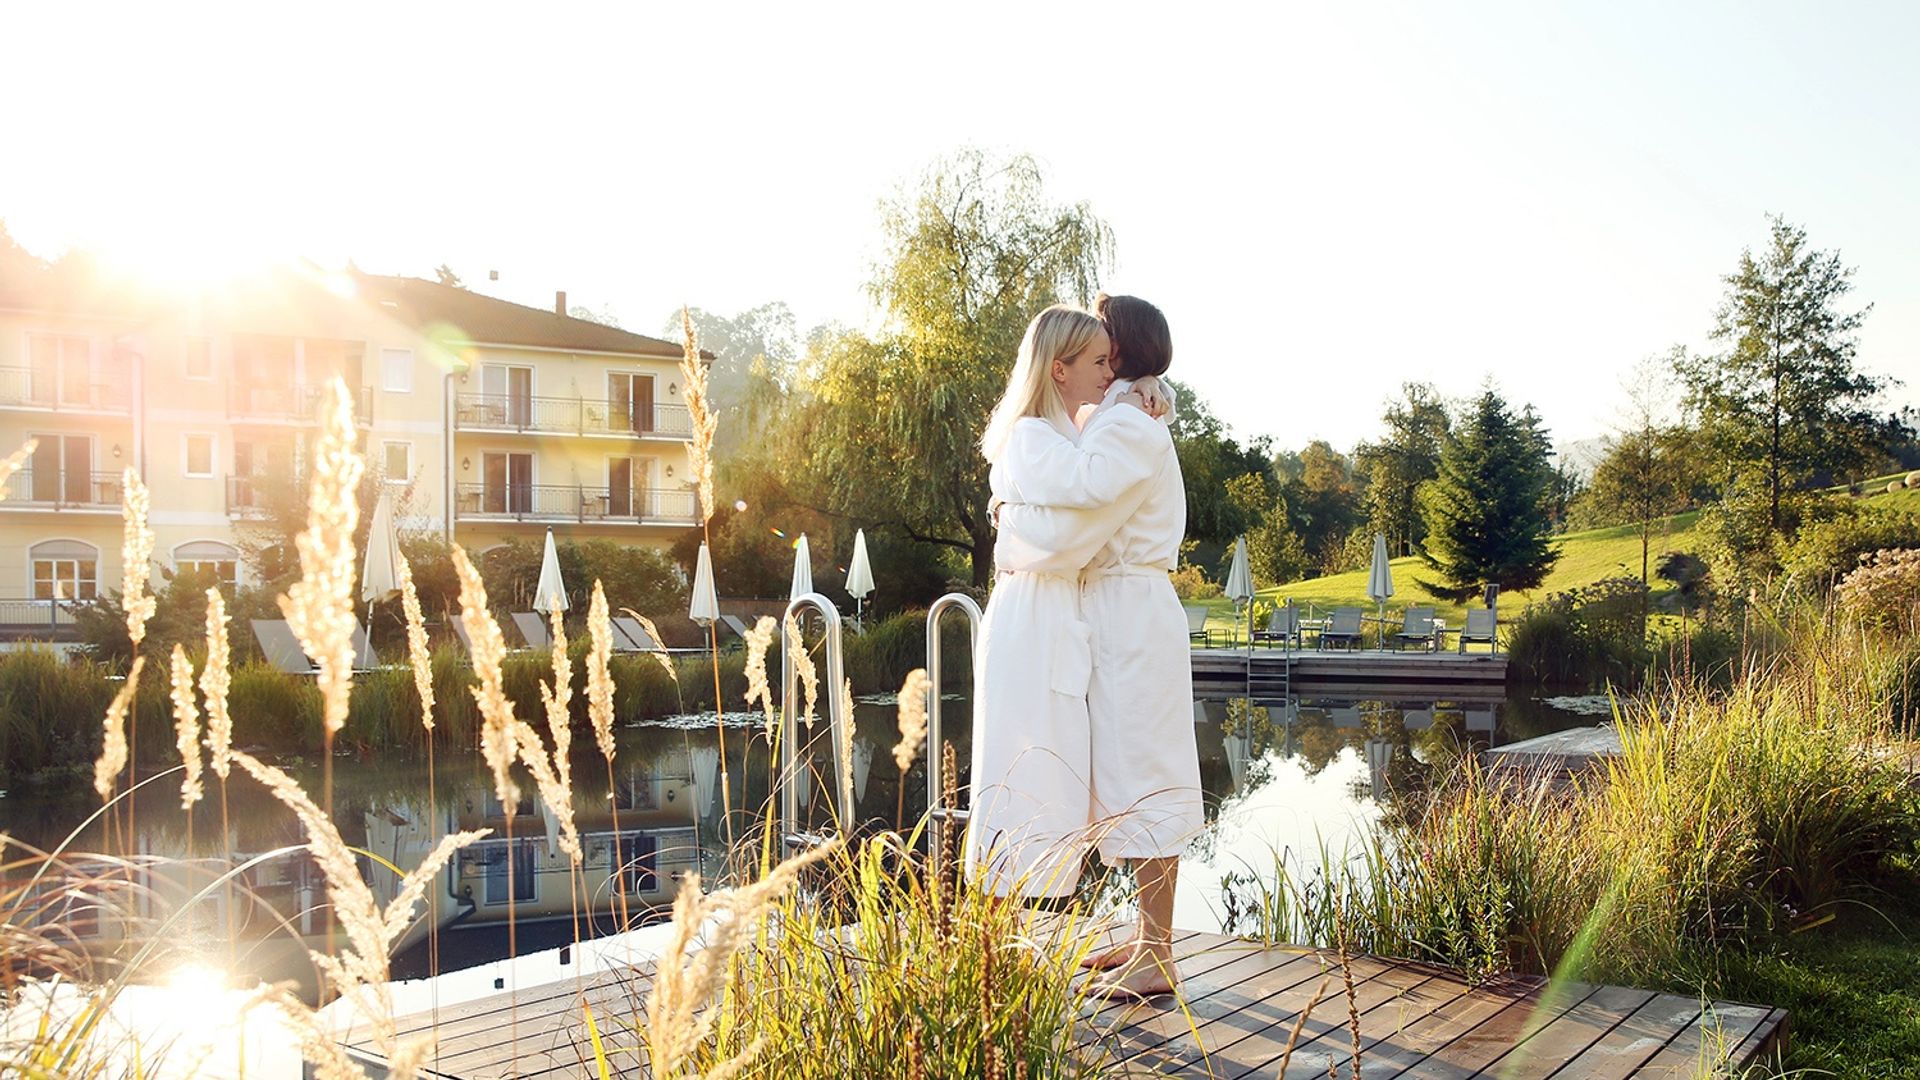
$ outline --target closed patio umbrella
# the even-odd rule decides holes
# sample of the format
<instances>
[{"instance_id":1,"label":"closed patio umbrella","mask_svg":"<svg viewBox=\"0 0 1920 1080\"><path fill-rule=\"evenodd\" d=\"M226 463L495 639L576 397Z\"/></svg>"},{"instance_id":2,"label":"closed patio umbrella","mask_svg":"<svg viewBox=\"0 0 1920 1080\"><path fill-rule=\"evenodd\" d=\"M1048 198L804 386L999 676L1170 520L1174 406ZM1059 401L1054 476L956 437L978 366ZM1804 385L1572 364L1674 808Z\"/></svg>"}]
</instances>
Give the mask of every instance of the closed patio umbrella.
<instances>
[{"instance_id":1,"label":"closed patio umbrella","mask_svg":"<svg viewBox=\"0 0 1920 1080\"><path fill-rule=\"evenodd\" d=\"M398 594L400 590L397 575L397 567L401 557L397 534L393 527L391 501L387 492L382 490L371 517L368 547L364 557L361 580L360 599L369 604L388 599Z\"/></svg>"},{"instance_id":2,"label":"closed patio umbrella","mask_svg":"<svg viewBox=\"0 0 1920 1080\"><path fill-rule=\"evenodd\" d=\"M533 605L534 609L544 614L568 610L569 604L561 575L553 533L550 528L546 533L541 571Z\"/></svg>"},{"instance_id":3,"label":"closed patio umbrella","mask_svg":"<svg viewBox=\"0 0 1920 1080\"><path fill-rule=\"evenodd\" d=\"M799 598L814 591L810 563L810 549L806 535L802 532L795 543L795 560L790 591L790 600Z\"/></svg>"},{"instance_id":4,"label":"closed patio umbrella","mask_svg":"<svg viewBox=\"0 0 1920 1080\"><path fill-rule=\"evenodd\" d=\"M720 619L713 570L708 545L702 541L698 551L696 569L692 586L689 613L690 620L704 627L711 627Z\"/></svg>"},{"instance_id":5,"label":"closed patio umbrella","mask_svg":"<svg viewBox=\"0 0 1920 1080\"><path fill-rule=\"evenodd\" d=\"M1385 641L1384 626L1384 603L1395 593L1384 534L1375 533L1373 551L1367 588L1368 597L1376 601L1382 647Z\"/></svg>"},{"instance_id":6,"label":"closed patio umbrella","mask_svg":"<svg viewBox=\"0 0 1920 1080\"><path fill-rule=\"evenodd\" d=\"M872 593L875 587L864 537L864 529L857 529L852 559L849 565L846 586L847 592L856 599L856 620L863 616L864 598Z\"/></svg>"},{"instance_id":7,"label":"closed patio umbrella","mask_svg":"<svg viewBox=\"0 0 1920 1080\"><path fill-rule=\"evenodd\" d=\"M1252 658L1251 615L1254 590L1250 572L1247 544L1244 535L1237 540L1225 590L1227 596L1238 607L1245 605L1247 616L1247 641L1248 645L1247 666L1247 697L1251 701L1251 672Z\"/></svg>"}]
</instances>

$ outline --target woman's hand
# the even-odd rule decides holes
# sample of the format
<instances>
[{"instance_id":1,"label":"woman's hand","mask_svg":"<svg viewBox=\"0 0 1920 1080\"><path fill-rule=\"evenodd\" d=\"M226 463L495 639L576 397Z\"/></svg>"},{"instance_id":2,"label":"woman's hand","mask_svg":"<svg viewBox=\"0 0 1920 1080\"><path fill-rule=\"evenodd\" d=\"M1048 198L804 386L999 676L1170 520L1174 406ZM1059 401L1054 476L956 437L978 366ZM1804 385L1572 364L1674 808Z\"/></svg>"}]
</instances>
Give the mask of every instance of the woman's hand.
<instances>
[{"instance_id":1,"label":"woman's hand","mask_svg":"<svg viewBox=\"0 0 1920 1080\"><path fill-rule=\"evenodd\" d=\"M1153 376L1146 376L1136 381L1131 388L1141 394L1145 402L1145 410L1156 419L1166 416L1171 411L1171 400L1159 379Z\"/></svg>"},{"instance_id":2,"label":"woman's hand","mask_svg":"<svg viewBox=\"0 0 1920 1080\"><path fill-rule=\"evenodd\" d=\"M1137 386L1118 397L1116 401L1139 409L1155 419L1163 418L1169 411L1169 405L1165 397L1158 394L1145 392Z\"/></svg>"}]
</instances>

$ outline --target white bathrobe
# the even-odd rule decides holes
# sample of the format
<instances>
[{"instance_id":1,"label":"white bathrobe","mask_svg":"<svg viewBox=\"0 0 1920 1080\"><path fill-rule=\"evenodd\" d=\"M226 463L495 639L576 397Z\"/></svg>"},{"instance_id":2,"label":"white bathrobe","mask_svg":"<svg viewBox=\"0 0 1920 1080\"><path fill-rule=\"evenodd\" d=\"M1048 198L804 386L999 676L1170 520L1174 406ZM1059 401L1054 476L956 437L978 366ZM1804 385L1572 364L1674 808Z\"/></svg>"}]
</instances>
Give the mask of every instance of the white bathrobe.
<instances>
[{"instance_id":1,"label":"white bathrobe","mask_svg":"<svg viewBox=\"0 0 1920 1080\"><path fill-rule=\"evenodd\" d=\"M1090 627L1093 663L1089 691L1090 823L1103 860L1176 857L1204 824L1193 716L1190 647L1184 612L1168 578L1185 535L1186 496L1177 458L1169 438L1138 442L1138 452L1152 455L1151 475L1117 501L1106 500L1107 492L1084 485L1061 448L1038 464L1041 481L1022 486L1022 504L1001 507L1000 533L1030 545L1077 548L1089 533L1111 533L1084 569L1079 599L1081 616ZM1105 446L1114 427L1144 436L1143 413L1113 401L1131 385L1117 380L1080 437L1083 446Z\"/></svg>"},{"instance_id":2,"label":"white bathrobe","mask_svg":"<svg viewBox=\"0 0 1920 1080\"><path fill-rule=\"evenodd\" d=\"M1092 819L1091 762L1087 706L1092 662L1089 626L1080 616L1080 572L1129 514L1148 477L1162 464L1155 446L1172 446L1164 427L1134 409L1136 421L1104 424L1100 434L1075 445L1075 431L1034 417L1019 422L989 474L994 499L1015 504L1031 501L1063 483L1082 493L1088 509L1054 518L1054 537L1043 545L1003 529L995 545L996 581L986 608L975 663L975 718L972 746L972 809L967 831L966 864L979 883L999 894L1056 897L1070 894L1076 886Z\"/></svg>"}]
</instances>

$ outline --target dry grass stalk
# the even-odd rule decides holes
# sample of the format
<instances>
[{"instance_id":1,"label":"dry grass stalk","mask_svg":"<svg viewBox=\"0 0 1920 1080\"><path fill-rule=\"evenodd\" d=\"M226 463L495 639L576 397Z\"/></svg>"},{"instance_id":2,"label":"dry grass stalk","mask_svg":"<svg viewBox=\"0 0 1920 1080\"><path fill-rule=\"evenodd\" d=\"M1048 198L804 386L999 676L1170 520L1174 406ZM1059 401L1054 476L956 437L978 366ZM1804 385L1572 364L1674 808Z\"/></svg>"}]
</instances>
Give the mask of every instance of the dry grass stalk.
<instances>
[{"instance_id":1,"label":"dry grass stalk","mask_svg":"<svg viewBox=\"0 0 1920 1080\"><path fill-rule=\"evenodd\" d=\"M710 1034L715 1016L705 1005L725 986L732 956L750 940L759 921L797 881L803 869L840 849L838 839L783 861L758 882L703 895L698 874L685 875L674 905L672 932L656 964L656 976L647 1000L647 1036L652 1076L674 1076L688 1056ZM745 1052L707 1075L733 1075L754 1057L760 1045L758 1039ZM704 947L694 949L696 938L706 936Z\"/></svg>"},{"instance_id":2,"label":"dry grass stalk","mask_svg":"<svg viewBox=\"0 0 1920 1080\"><path fill-rule=\"evenodd\" d=\"M18 472L37 450L38 442L37 438L29 438L21 447L5 458L0 458L0 501L4 501L6 494L6 483Z\"/></svg>"},{"instance_id":3,"label":"dry grass stalk","mask_svg":"<svg viewBox=\"0 0 1920 1080\"><path fill-rule=\"evenodd\" d=\"M746 704L751 707L757 702L763 709L766 736L772 740L777 719L776 705L768 683L767 655L779 622L772 617L762 615L745 634L746 651L745 668L747 687L744 697Z\"/></svg>"},{"instance_id":4,"label":"dry grass stalk","mask_svg":"<svg viewBox=\"0 0 1920 1080\"><path fill-rule=\"evenodd\" d=\"M212 770L223 781L229 777L232 723L228 700L230 684L230 649L224 598L217 588L211 587L207 591L208 604L206 622L207 657L200 676L199 685L206 707L206 743Z\"/></svg>"},{"instance_id":5,"label":"dry grass stalk","mask_svg":"<svg viewBox=\"0 0 1920 1080\"><path fill-rule=\"evenodd\" d=\"M111 799L118 776L128 764L128 747L126 739L126 717L137 691L138 682L144 663L144 657L135 656L126 680L111 702L105 714L103 728L103 749L95 764L94 786L103 801Z\"/></svg>"},{"instance_id":6,"label":"dry grass stalk","mask_svg":"<svg viewBox=\"0 0 1920 1080\"><path fill-rule=\"evenodd\" d=\"M1296 1019L1285 1044L1276 1076L1281 1078L1285 1077L1291 1056L1313 1011L1323 998L1331 980L1331 975L1323 977L1311 998Z\"/></svg>"},{"instance_id":7,"label":"dry grass stalk","mask_svg":"<svg viewBox=\"0 0 1920 1080\"><path fill-rule=\"evenodd\" d=\"M345 725L355 652L353 638L356 627L352 596L356 564L354 536L359 514L357 491L365 464L357 452L351 399L343 381L338 376L329 381L321 402L321 430L314 448L308 499L308 525L296 538L302 576L279 601L290 627L318 668L316 681L323 698L323 727L329 739Z\"/></svg>"},{"instance_id":8,"label":"dry grass stalk","mask_svg":"<svg viewBox=\"0 0 1920 1080\"><path fill-rule=\"evenodd\" d=\"M202 783L203 763L200 750L200 717L194 690L193 668L181 644L175 643L171 653L171 698L175 723L176 747L183 760L183 775L181 787L181 807L188 812L205 795Z\"/></svg>"},{"instance_id":9,"label":"dry grass stalk","mask_svg":"<svg viewBox=\"0 0 1920 1080\"><path fill-rule=\"evenodd\" d=\"M433 709L435 698L432 679L430 647L421 606L408 561L402 556L395 567L401 591L402 604L406 623L410 664L417 692L420 699L423 727L429 733L434 730Z\"/></svg>"},{"instance_id":10,"label":"dry grass stalk","mask_svg":"<svg viewBox=\"0 0 1920 1080\"><path fill-rule=\"evenodd\" d=\"M852 769L854 742L854 727L855 703L850 678L843 678L838 704L841 722L838 747L840 768ZM853 807L848 807L841 810L852 821Z\"/></svg>"},{"instance_id":11,"label":"dry grass stalk","mask_svg":"<svg viewBox=\"0 0 1920 1080\"><path fill-rule=\"evenodd\" d=\"M394 898L382 909L356 867L354 856L329 819L289 775L240 751L233 751L233 759L295 813L309 836L308 849L325 876L328 900L347 938L337 956L311 950L311 959L341 997L347 998L370 1026L379 1044L390 1052L398 1048L389 988L388 951L412 921L424 894L444 865L462 848L490 834L488 829L445 835L431 853L402 879Z\"/></svg>"},{"instance_id":12,"label":"dry grass stalk","mask_svg":"<svg viewBox=\"0 0 1920 1080\"><path fill-rule=\"evenodd\" d=\"M712 449L718 418L711 409L708 387L708 368L701 360L695 331L688 310L683 307L683 355L680 366L685 390L684 398L688 410L692 437L689 449L691 476L697 491L703 523L709 521L714 511Z\"/></svg>"},{"instance_id":13,"label":"dry grass stalk","mask_svg":"<svg viewBox=\"0 0 1920 1080\"><path fill-rule=\"evenodd\" d=\"M638 622L655 643L664 645L664 640L652 620L630 608L622 607L622 613ZM659 664L673 682L678 686L678 672L669 655L663 651L653 650L645 653Z\"/></svg>"},{"instance_id":14,"label":"dry grass stalk","mask_svg":"<svg viewBox=\"0 0 1920 1080\"><path fill-rule=\"evenodd\" d=\"M993 1037L993 1024L999 1013L994 1000L995 996L994 941L986 919L980 922L981 975L980 992L980 1031L983 1074L990 1080L1004 1080L1004 1065Z\"/></svg>"},{"instance_id":15,"label":"dry grass stalk","mask_svg":"<svg viewBox=\"0 0 1920 1080\"><path fill-rule=\"evenodd\" d=\"M510 772L515 755L515 718L512 705L503 688L502 664L506 651L503 635L488 608L488 600L483 581L462 547L454 545L453 559L460 582L461 617L469 640L473 667L480 684L470 689L482 716L481 749L494 777L496 794L503 806L512 807L518 804L518 791Z\"/></svg>"},{"instance_id":16,"label":"dry grass stalk","mask_svg":"<svg viewBox=\"0 0 1920 1080\"><path fill-rule=\"evenodd\" d=\"M815 719L819 688L819 677L813 661L805 645L798 620L789 614L785 620L785 648L792 661L802 687L804 707L802 717L806 726L810 729Z\"/></svg>"},{"instance_id":17,"label":"dry grass stalk","mask_svg":"<svg viewBox=\"0 0 1920 1080\"><path fill-rule=\"evenodd\" d=\"M148 525L151 494L135 469L128 465L122 475L123 499L123 604L133 652L137 654L144 639L146 625L156 611L157 601L147 590L154 537Z\"/></svg>"},{"instance_id":18,"label":"dry grass stalk","mask_svg":"<svg viewBox=\"0 0 1920 1080\"><path fill-rule=\"evenodd\" d=\"M615 742L613 733L614 709L614 686L609 667L612 645L612 635L609 610L601 582L596 579L589 608L588 623L591 647L587 655L587 676L588 714L599 750L610 765L615 755Z\"/></svg>"},{"instance_id":19,"label":"dry grass stalk","mask_svg":"<svg viewBox=\"0 0 1920 1080\"><path fill-rule=\"evenodd\" d=\"M908 673L898 694L897 703L898 727L902 738L892 751L899 771L904 775L910 767L927 735L928 725L928 694L931 684L925 669L918 668Z\"/></svg>"},{"instance_id":20,"label":"dry grass stalk","mask_svg":"<svg viewBox=\"0 0 1920 1080\"><path fill-rule=\"evenodd\" d=\"M1338 953L1348 1010L1348 1018L1353 1050L1352 1071L1355 1080L1360 1076L1362 1064L1362 1039L1348 937L1348 929L1344 915L1346 905L1343 901L1336 910L1336 932L1338 940Z\"/></svg>"}]
</instances>

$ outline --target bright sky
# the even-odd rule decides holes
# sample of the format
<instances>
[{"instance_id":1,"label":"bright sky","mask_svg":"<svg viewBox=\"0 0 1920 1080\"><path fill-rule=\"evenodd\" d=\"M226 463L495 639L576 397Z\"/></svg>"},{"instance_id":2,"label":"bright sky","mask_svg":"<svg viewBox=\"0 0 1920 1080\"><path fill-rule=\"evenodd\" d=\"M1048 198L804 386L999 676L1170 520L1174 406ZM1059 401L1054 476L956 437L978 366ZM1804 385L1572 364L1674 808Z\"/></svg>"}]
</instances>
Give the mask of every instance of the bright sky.
<instances>
[{"instance_id":1,"label":"bright sky","mask_svg":"<svg viewBox=\"0 0 1920 1080\"><path fill-rule=\"evenodd\" d=\"M1491 374L1513 400L1535 403L1560 441L1601 434L1617 418L1622 374L1675 343L1703 346L1723 276L1780 211L1857 268L1857 297L1877 304L1861 339L1864 367L1907 380L1892 401L1920 403L1920 63L1920 5L1771 3L1051 5L776 4L458 5L328 3L207 6L39 4L9 10L0 99L8 102L0 214L24 245L47 254L77 244L188 272L210 263L292 256L423 276L444 260L479 289L546 306L556 291L651 334L682 301L724 313L785 299L802 322L869 320L864 283L878 251L876 202L962 144L1038 156L1058 200L1085 200L1116 229L1120 256L1108 290L1142 294L1167 310L1178 344L1174 374L1194 384L1235 429L1293 447L1320 436L1343 448L1375 432L1381 404L1403 379L1426 379L1463 396Z\"/></svg>"}]
</instances>

